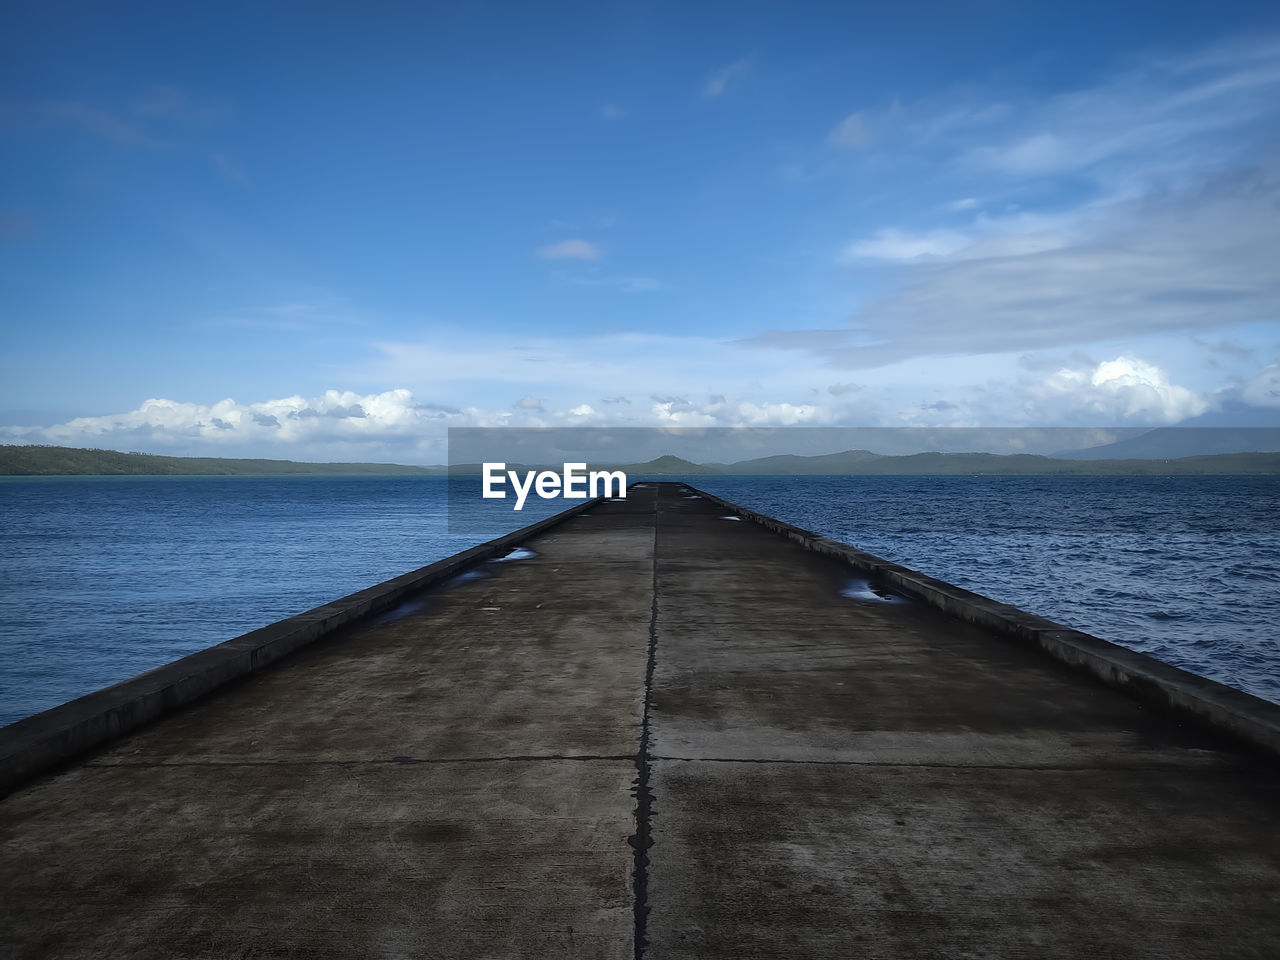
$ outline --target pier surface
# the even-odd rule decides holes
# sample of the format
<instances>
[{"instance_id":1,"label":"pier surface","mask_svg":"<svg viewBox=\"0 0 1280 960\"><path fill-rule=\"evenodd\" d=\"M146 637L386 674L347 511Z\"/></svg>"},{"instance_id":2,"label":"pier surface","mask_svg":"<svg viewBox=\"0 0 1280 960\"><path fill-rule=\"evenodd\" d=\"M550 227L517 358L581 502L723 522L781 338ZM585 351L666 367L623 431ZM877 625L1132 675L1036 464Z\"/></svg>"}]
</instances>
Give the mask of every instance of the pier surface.
<instances>
[{"instance_id":1,"label":"pier surface","mask_svg":"<svg viewBox=\"0 0 1280 960\"><path fill-rule=\"evenodd\" d=\"M900 594L883 598L850 571L671 483L642 486L541 532L525 544L533 556L488 562L376 619L347 627L288 658L16 791L0 803L0 954L8 958L328 957L729 958L1272 958L1280 955L1280 768L1273 760L1117 692L1017 641L962 622Z\"/></svg>"}]
</instances>

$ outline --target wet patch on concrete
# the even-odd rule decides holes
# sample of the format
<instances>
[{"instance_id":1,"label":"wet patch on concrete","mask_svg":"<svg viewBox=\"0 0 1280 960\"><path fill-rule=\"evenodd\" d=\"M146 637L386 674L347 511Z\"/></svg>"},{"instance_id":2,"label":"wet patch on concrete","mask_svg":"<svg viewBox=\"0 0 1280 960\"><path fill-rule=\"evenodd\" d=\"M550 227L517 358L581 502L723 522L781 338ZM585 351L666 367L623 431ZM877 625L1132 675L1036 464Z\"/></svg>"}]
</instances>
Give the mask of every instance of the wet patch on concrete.
<instances>
[{"instance_id":1,"label":"wet patch on concrete","mask_svg":"<svg viewBox=\"0 0 1280 960\"><path fill-rule=\"evenodd\" d=\"M532 550L524 547L519 547L502 556L491 558L490 562L497 563L524 560L536 558L538 554Z\"/></svg>"},{"instance_id":2,"label":"wet patch on concrete","mask_svg":"<svg viewBox=\"0 0 1280 960\"><path fill-rule=\"evenodd\" d=\"M883 586L867 579L861 578L854 578L849 580L845 587L841 591L841 595L846 598L866 602L899 604L907 602L903 595L893 593Z\"/></svg>"},{"instance_id":3,"label":"wet patch on concrete","mask_svg":"<svg viewBox=\"0 0 1280 960\"><path fill-rule=\"evenodd\" d=\"M407 601L392 609L376 617L372 622L374 626L379 626L396 621L423 610L426 606L426 599L419 598Z\"/></svg>"}]
</instances>

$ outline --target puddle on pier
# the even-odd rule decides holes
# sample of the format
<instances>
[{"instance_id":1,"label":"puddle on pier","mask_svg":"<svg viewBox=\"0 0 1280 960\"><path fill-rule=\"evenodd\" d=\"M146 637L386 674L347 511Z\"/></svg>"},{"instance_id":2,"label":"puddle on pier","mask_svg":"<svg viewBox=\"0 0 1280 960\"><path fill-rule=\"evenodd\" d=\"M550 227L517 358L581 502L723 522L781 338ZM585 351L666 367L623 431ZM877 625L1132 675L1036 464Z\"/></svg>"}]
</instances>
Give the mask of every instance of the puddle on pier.
<instances>
[{"instance_id":1,"label":"puddle on pier","mask_svg":"<svg viewBox=\"0 0 1280 960\"><path fill-rule=\"evenodd\" d=\"M534 559L538 556L537 552L524 547L516 547L504 555L490 558L482 564L440 581L439 587L446 590L470 581L486 579L493 575L487 568L487 564ZM390 610L379 615L371 622L375 627L391 623L424 610L429 598L421 597L406 601Z\"/></svg>"},{"instance_id":2,"label":"puddle on pier","mask_svg":"<svg viewBox=\"0 0 1280 960\"><path fill-rule=\"evenodd\" d=\"M388 611L377 616L373 621L373 626L379 626L396 621L419 611L425 608L426 602L423 598L407 601Z\"/></svg>"},{"instance_id":3,"label":"puddle on pier","mask_svg":"<svg viewBox=\"0 0 1280 960\"><path fill-rule=\"evenodd\" d=\"M841 595L847 598L867 602L899 604L906 602L904 597L890 592L885 588L866 579L851 579L841 591Z\"/></svg>"},{"instance_id":4,"label":"puddle on pier","mask_svg":"<svg viewBox=\"0 0 1280 960\"><path fill-rule=\"evenodd\" d=\"M518 547L503 556L491 558L489 562L497 563L520 560L531 559L537 556L536 552L524 547Z\"/></svg>"}]
</instances>

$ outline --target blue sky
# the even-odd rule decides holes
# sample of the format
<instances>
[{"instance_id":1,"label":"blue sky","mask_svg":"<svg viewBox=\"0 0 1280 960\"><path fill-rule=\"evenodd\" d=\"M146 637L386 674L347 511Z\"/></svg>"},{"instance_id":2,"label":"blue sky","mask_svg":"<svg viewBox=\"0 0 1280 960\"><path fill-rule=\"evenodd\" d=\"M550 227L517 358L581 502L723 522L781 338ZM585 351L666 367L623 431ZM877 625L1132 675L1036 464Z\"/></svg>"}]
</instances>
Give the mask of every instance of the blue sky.
<instances>
[{"instance_id":1,"label":"blue sky","mask_svg":"<svg viewBox=\"0 0 1280 960\"><path fill-rule=\"evenodd\" d=\"M694 4L338 3L80 4L7 3L0 62L0 324L0 439L185 454L442 462L446 427L511 425L1122 426L1280 423L1280 18L1272 4Z\"/></svg>"}]
</instances>

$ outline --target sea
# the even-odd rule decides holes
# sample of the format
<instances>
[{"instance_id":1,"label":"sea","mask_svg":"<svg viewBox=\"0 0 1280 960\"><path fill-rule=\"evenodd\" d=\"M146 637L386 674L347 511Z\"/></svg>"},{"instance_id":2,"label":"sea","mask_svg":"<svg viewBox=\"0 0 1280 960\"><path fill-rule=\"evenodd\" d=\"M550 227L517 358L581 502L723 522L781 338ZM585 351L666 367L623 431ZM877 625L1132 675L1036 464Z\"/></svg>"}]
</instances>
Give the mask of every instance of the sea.
<instances>
[{"instance_id":1,"label":"sea","mask_svg":"<svg viewBox=\"0 0 1280 960\"><path fill-rule=\"evenodd\" d=\"M0 478L0 725L7 724L251 630L445 557L495 535L465 532L467 523L449 523L446 479L410 477L68 477ZM679 479L725 498L1280 704L1280 477L846 477L700 476ZM531 500L511 521L512 530L564 508L564 501Z\"/></svg>"}]
</instances>

